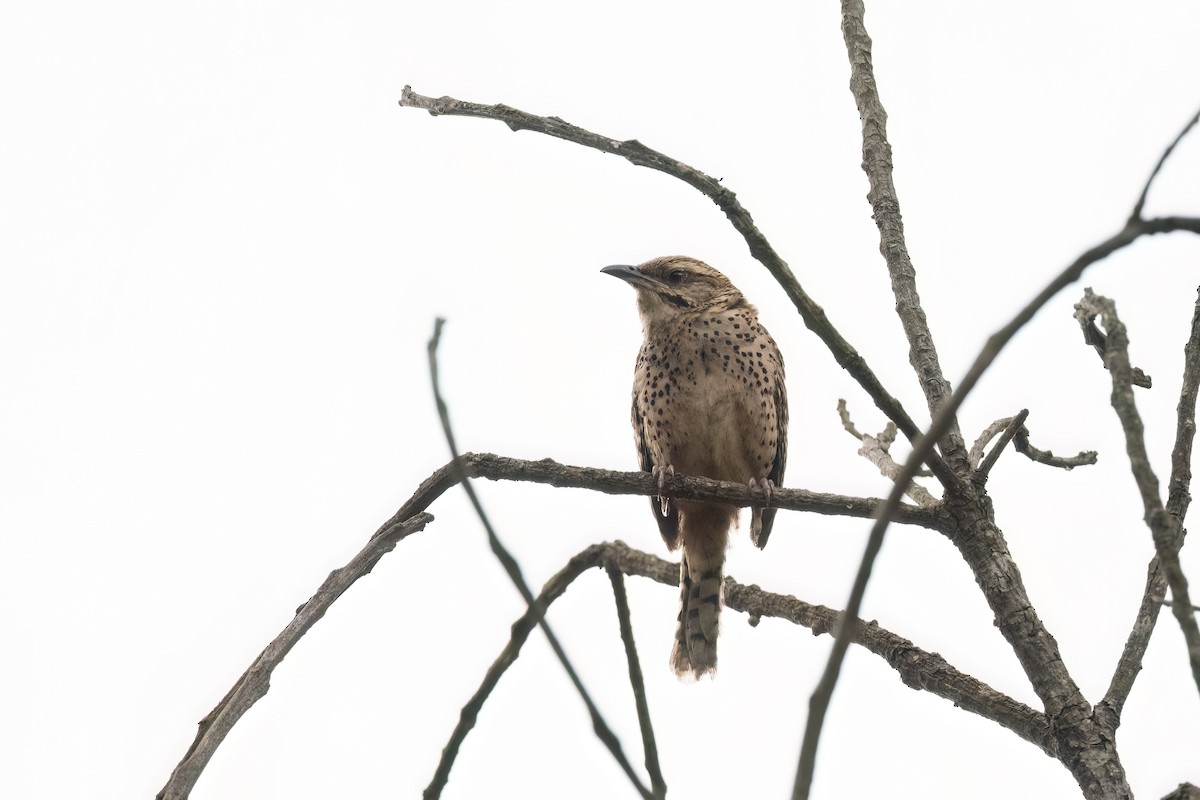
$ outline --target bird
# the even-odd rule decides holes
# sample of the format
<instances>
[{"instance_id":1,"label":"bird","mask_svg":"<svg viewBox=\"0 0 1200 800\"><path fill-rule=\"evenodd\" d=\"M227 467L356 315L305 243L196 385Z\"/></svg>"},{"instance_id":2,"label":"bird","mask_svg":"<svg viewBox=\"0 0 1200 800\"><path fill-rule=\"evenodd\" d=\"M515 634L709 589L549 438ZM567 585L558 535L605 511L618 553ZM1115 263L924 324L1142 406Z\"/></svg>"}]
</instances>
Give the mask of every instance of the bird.
<instances>
[{"instance_id":1,"label":"bird","mask_svg":"<svg viewBox=\"0 0 1200 800\"><path fill-rule=\"evenodd\" d=\"M765 490L769 502L772 490L782 483L786 461L788 414L783 360L775 341L759 322L757 310L723 273L703 262L686 256L665 256L637 265L609 265L600 271L618 278L635 288L644 337L636 362L632 398L632 424L640 468L657 476L661 493L667 475L681 474L743 483ZM718 502L664 498L650 497L655 520L669 551L681 550L680 573L681 600L677 631L669 660L679 678L700 678L716 671L719 615L723 604L723 570L730 529L737 524L739 507ZM767 544L777 509L757 506L751 509L751 540L761 549Z\"/></svg>"}]
</instances>

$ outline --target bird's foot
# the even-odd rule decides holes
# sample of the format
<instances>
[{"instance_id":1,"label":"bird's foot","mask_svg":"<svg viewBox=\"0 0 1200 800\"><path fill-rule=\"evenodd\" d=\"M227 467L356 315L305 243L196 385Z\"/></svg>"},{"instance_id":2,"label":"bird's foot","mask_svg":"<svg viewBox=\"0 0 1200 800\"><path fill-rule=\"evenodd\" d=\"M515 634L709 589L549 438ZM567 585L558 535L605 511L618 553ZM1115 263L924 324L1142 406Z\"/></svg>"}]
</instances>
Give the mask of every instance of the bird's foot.
<instances>
[{"instance_id":1,"label":"bird's foot","mask_svg":"<svg viewBox=\"0 0 1200 800\"><path fill-rule=\"evenodd\" d=\"M654 466L652 469L652 475L656 476L658 485L659 493L658 497L662 516L666 517L670 515L671 502L669 498L663 495L665 488L665 483L668 475L673 478L675 474L674 468L671 464L664 466Z\"/></svg>"},{"instance_id":2,"label":"bird's foot","mask_svg":"<svg viewBox=\"0 0 1200 800\"><path fill-rule=\"evenodd\" d=\"M769 535L772 520L775 512L764 513L766 509L770 507L773 499L774 485L772 481L766 478L758 480L752 478L749 482L750 491L761 489L765 495L765 501L762 507L754 506L751 510L751 527L750 532L752 541L758 548L765 547L766 541L764 534L764 517L766 517L766 534Z\"/></svg>"},{"instance_id":3,"label":"bird's foot","mask_svg":"<svg viewBox=\"0 0 1200 800\"><path fill-rule=\"evenodd\" d=\"M770 507L773 499L773 494L775 487L773 482L768 478L757 480L752 477L749 481L749 486L751 490L760 489L765 493L765 500L763 507Z\"/></svg>"}]
</instances>

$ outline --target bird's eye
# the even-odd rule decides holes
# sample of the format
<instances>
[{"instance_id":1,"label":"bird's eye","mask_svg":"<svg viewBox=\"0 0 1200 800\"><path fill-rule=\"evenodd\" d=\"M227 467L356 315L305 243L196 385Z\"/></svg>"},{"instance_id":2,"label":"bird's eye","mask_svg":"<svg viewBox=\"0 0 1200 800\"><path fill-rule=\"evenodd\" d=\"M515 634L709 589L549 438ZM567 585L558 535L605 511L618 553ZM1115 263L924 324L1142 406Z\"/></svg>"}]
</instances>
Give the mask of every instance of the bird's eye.
<instances>
[{"instance_id":1,"label":"bird's eye","mask_svg":"<svg viewBox=\"0 0 1200 800\"><path fill-rule=\"evenodd\" d=\"M681 284L684 280L686 276L686 272L683 270L674 270L668 273L667 279L670 284L675 285Z\"/></svg>"}]
</instances>

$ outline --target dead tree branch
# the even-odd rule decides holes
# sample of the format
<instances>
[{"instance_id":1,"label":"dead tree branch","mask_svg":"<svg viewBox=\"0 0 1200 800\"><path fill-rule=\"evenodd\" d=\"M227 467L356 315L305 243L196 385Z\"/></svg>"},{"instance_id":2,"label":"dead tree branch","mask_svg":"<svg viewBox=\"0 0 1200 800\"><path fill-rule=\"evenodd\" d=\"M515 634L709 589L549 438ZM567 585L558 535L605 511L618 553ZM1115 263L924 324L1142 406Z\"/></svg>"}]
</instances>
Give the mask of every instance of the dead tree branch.
<instances>
[{"instance_id":1,"label":"dead tree branch","mask_svg":"<svg viewBox=\"0 0 1200 800\"><path fill-rule=\"evenodd\" d=\"M660 494L658 482L649 472L624 472L562 464L548 458L535 461L510 458L487 453L465 453L460 460L462 474L470 478L538 483L564 488L581 488L608 494L654 496ZM872 518L883 500L815 492L798 489L774 489L771 495L771 507L834 516ZM742 507L763 504L764 498L761 490L751 490L744 484L678 475L665 477L661 495L674 498L712 500ZM457 484L459 480L452 462L438 468L424 481L396 515L409 515L425 509L439 496ZM897 512L896 521L940 531L944 529L946 517L939 508L926 509L905 505Z\"/></svg>"},{"instance_id":2,"label":"dead tree branch","mask_svg":"<svg viewBox=\"0 0 1200 800\"><path fill-rule=\"evenodd\" d=\"M458 100L450 97L434 98L423 96L406 86L399 101L401 106L425 109L432 115L456 115L498 120L514 131L530 130L624 158L633 164L656 170L681 180L701 192L718 206L745 240L753 257L765 266L791 299L805 323L826 345L838 364L860 384L879 408L912 441L920 431L897 399L884 388L863 357L842 336L829 320L825 312L802 288L788 266L758 229L749 213L737 199L735 194L709 175L633 140L622 141L599 135L554 117L540 117L502 104L487 105ZM929 455L929 466L943 483L956 480L939 455Z\"/></svg>"},{"instance_id":3,"label":"dead tree branch","mask_svg":"<svg viewBox=\"0 0 1200 800\"><path fill-rule=\"evenodd\" d=\"M951 394L950 384L944 377L928 323L917 292L915 272L907 249L899 201L892 177L892 153L886 132L887 115L881 101L875 81L872 59L872 44L864 23L864 10L861 0L842 0L842 31L851 67L850 88L860 116L862 132L863 168L870 187L867 195L880 236L880 251L885 260L896 302L896 310L909 345L909 359L924 394L931 418ZM965 473L965 448L955 417L939 444L943 455L958 477Z\"/></svg>"},{"instance_id":4,"label":"dead tree branch","mask_svg":"<svg viewBox=\"0 0 1200 800\"><path fill-rule=\"evenodd\" d=\"M900 472L900 467L891 456L886 447L886 441L882 442L871 434L866 434L861 437L862 446L858 451L858 455L862 456L874 465L885 478L895 481ZM921 507L928 508L935 506L939 501L924 487L912 480L904 491L906 495Z\"/></svg>"},{"instance_id":5,"label":"dead tree branch","mask_svg":"<svg viewBox=\"0 0 1200 800\"><path fill-rule=\"evenodd\" d=\"M928 691L1009 729L1050 756L1056 756L1056 745L1045 716L953 667L938 654L926 652L909 641L870 622L856 627L852 641L885 660L911 689ZM618 542L592 545L571 559L565 567L547 582L536 602L512 627L512 638L489 670L482 687L462 711L462 719L476 715L503 672L515 661L521 646L535 626L534 616L545 611L583 573L595 567L630 576L644 577L668 586L678 586L678 565ZM724 586L727 609L748 614L751 618L776 617L810 629L815 634L837 635L841 613L823 606L808 604L794 597L767 592L754 585L746 586L727 577Z\"/></svg>"},{"instance_id":6,"label":"dead tree branch","mask_svg":"<svg viewBox=\"0 0 1200 800\"><path fill-rule=\"evenodd\" d=\"M406 537L424 528L434 518L426 513L418 513L402 518L389 520L345 566L332 572L309 600L298 609L294 618L265 648L212 711L201 720L196 738L157 796L158 800L186 800L202 772L231 729L246 712L269 691L271 674L296 644L344 592L360 578L369 573L378 561Z\"/></svg>"},{"instance_id":7,"label":"dead tree branch","mask_svg":"<svg viewBox=\"0 0 1200 800\"><path fill-rule=\"evenodd\" d=\"M1085 343L1093 347L1107 368L1108 337L1095 323L1096 315L1082 310L1081 306L1076 305L1077 312L1076 317L1082 329ZM1147 389L1152 388L1152 378L1144 373L1140 368L1130 367L1130 379L1132 385Z\"/></svg>"},{"instance_id":8,"label":"dead tree branch","mask_svg":"<svg viewBox=\"0 0 1200 800\"><path fill-rule=\"evenodd\" d=\"M613 589L620 633L627 659L628 670L643 742L645 765L651 781L653 795L658 800L665 797L667 789L659 762L655 737L651 721L643 676L633 636L630 610L622 572L611 564L607 564L606 569Z\"/></svg>"},{"instance_id":9,"label":"dead tree branch","mask_svg":"<svg viewBox=\"0 0 1200 800\"><path fill-rule=\"evenodd\" d=\"M986 480L991 470L1009 443L1022 427L1029 413L1028 409L1022 409L1016 416L1010 419L997 443L977 467L975 475L977 480Z\"/></svg>"},{"instance_id":10,"label":"dead tree branch","mask_svg":"<svg viewBox=\"0 0 1200 800\"><path fill-rule=\"evenodd\" d=\"M1160 497L1158 480L1150 464L1145 445L1143 424L1132 393L1132 370L1129 360L1126 328L1117 315L1115 303L1086 289L1083 297L1076 307L1076 317L1082 322L1100 317L1107 334L1105 365L1112 377L1111 402L1123 429L1131 469L1143 503L1145 521L1151 532L1159 564L1171 592L1174 604L1172 609L1184 634L1193 677L1200 692L1200 632L1191 605L1187 581L1179 561L1179 552L1182 542L1181 518L1167 512ZM1184 400L1181 396L1180 411L1184 411ZM1194 404L1190 414L1194 427ZM1190 436L1186 447L1190 452ZM1184 395L1189 388L1185 382Z\"/></svg>"},{"instance_id":11,"label":"dead tree branch","mask_svg":"<svg viewBox=\"0 0 1200 800\"><path fill-rule=\"evenodd\" d=\"M444 319L438 318L428 345L428 358L432 388L444 434L451 453L452 463L476 513L486 530L490 547L529 608L535 609L535 597L525 581L517 562L498 537L461 465L461 461L454 437L447 406L440 393L437 351ZM646 798L652 798L652 792L643 783L626 756L619 740L604 719L555 635L544 618L544 614L539 614L536 621L564 670L579 694L589 713L595 734L610 752L639 793ZM440 786L434 795L440 794Z\"/></svg>"},{"instance_id":12,"label":"dead tree branch","mask_svg":"<svg viewBox=\"0 0 1200 800\"><path fill-rule=\"evenodd\" d=\"M1130 220L1142 220L1144 207L1150 188L1166 161L1177 146L1200 121L1200 111L1196 112L1175 138L1162 153L1146 182L1131 213Z\"/></svg>"},{"instance_id":13,"label":"dead tree branch","mask_svg":"<svg viewBox=\"0 0 1200 800\"><path fill-rule=\"evenodd\" d=\"M1055 456L1051 450L1042 451L1032 445L1029 439L1029 430L1023 425L1017 430L1013 445L1017 451L1031 460L1038 463L1069 470L1079 466L1090 465L1097 463L1098 455L1096 451L1082 451L1074 457L1063 457Z\"/></svg>"},{"instance_id":14,"label":"dead tree branch","mask_svg":"<svg viewBox=\"0 0 1200 800\"><path fill-rule=\"evenodd\" d=\"M972 468L977 470L984 456L984 451L987 445L998 435L1009 427L1016 417L1006 417L995 421L982 431L968 453L968 461Z\"/></svg>"}]
</instances>

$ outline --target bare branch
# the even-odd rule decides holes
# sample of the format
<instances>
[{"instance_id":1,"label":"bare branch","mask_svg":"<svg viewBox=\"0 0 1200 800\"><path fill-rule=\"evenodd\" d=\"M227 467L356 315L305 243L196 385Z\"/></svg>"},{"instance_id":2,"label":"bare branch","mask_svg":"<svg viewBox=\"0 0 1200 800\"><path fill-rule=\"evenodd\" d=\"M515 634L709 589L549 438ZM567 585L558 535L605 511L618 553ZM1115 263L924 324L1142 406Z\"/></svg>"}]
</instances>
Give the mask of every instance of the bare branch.
<instances>
[{"instance_id":1,"label":"bare branch","mask_svg":"<svg viewBox=\"0 0 1200 800\"><path fill-rule=\"evenodd\" d=\"M850 416L847 403L845 399L839 398L837 406L839 417L845 430L857 439L861 441L863 435L856 428Z\"/></svg>"},{"instance_id":2,"label":"bare branch","mask_svg":"<svg viewBox=\"0 0 1200 800\"><path fill-rule=\"evenodd\" d=\"M583 488L608 494L654 496L660 494L658 481L647 471L623 472L561 464L549 458L533 461L516 459L485 453L468 453L461 456L461 472L468 477L541 483L564 488ZM877 498L863 498L791 489L776 489L771 492L771 507L826 515L872 518L883 501ZM665 477L661 495L674 498L712 500L741 507L764 504L765 498L762 489L752 490L745 484L678 475ZM418 488L393 519L425 510L438 497L460 482L452 462L433 472ZM896 521L942 531L946 520L941 510L904 506L897 512Z\"/></svg>"},{"instance_id":3,"label":"bare branch","mask_svg":"<svg viewBox=\"0 0 1200 800\"><path fill-rule=\"evenodd\" d=\"M644 681L633 636L628 601L622 572L611 563L606 568L612 585L621 637L626 654L631 686L634 696L643 742L645 765L651 780L653 794L656 800L665 798L667 787L661 771L653 728L651 722Z\"/></svg>"},{"instance_id":4,"label":"bare branch","mask_svg":"<svg viewBox=\"0 0 1200 800\"><path fill-rule=\"evenodd\" d=\"M882 475L894 481L900 473L900 467L889 454L886 448L873 436L868 434L862 436L862 446L857 453L875 465ZM939 501L924 487L911 481L904 493L920 506L927 508L935 506Z\"/></svg>"},{"instance_id":5,"label":"bare branch","mask_svg":"<svg viewBox=\"0 0 1200 800\"><path fill-rule=\"evenodd\" d=\"M1150 188L1169 156L1180 142L1200 120L1200 110L1195 114L1161 155L1145 184L1131 214L1130 219L1135 220L1141 219L1144 207Z\"/></svg>"},{"instance_id":6,"label":"bare branch","mask_svg":"<svg viewBox=\"0 0 1200 800\"><path fill-rule=\"evenodd\" d=\"M1026 426L1022 425L1016 433L1014 446L1017 451L1035 462L1054 467L1070 470L1078 466L1091 465L1097 463L1098 455L1096 451L1082 451L1074 457L1063 457L1055 456L1050 450L1042 451L1032 445L1029 440L1029 432Z\"/></svg>"},{"instance_id":7,"label":"bare branch","mask_svg":"<svg viewBox=\"0 0 1200 800\"><path fill-rule=\"evenodd\" d=\"M1044 715L1014 700L956 669L937 654L924 651L908 640L873 623L857 625L849 642L856 644L885 659L909 688L925 690L951 701L963 708L1008 728L1049 755L1056 756L1055 743ZM775 617L809 628L815 634L841 635L842 613L824 606L808 604L794 597L767 592L754 585L742 585L727 576L724 583L726 608L748 614L750 618ZM628 575L646 577L669 586L678 585L678 568L676 564L633 549L619 541L587 549L603 548L604 558Z\"/></svg>"},{"instance_id":8,"label":"bare branch","mask_svg":"<svg viewBox=\"0 0 1200 800\"><path fill-rule=\"evenodd\" d=\"M1010 698L948 664L940 655L923 651L907 640L880 627L875 622L861 623L850 630L850 642L861 646L886 660L909 688L925 690L951 701L957 706L998 723L1053 757L1057 755L1054 738L1044 715ZM793 597L766 592L755 586L742 586L727 578L725 585L727 607L757 617L779 617L811 629L815 635L827 633L835 637L842 635L843 613L820 605L811 605Z\"/></svg>"},{"instance_id":9,"label":"bare branch","mask_svg":"<svg viewBox=\"0 0 1200 800\"><path fill-rule=\"evenodd\" d=\"M930 415L935 415L951 393L950 385L943 375L931 332L917 292L915 272L906 245L899 201L892 177L892 151L886 135L887 115L880 98L873 71L871 40L865 28L863 3L859 0L842 0L842 30L851 68L850 88L855 100L862 126L863 158L862 167L868 178L870 189L867 195L880 236L880 251L885 260L896 300L896 309L909 345L909 358L925 396ZM968 474L964 444L956 420L952 420L945 437L939 444L944 456L960 479Z\"/></svg>"},{"instance_id":10,"label":"bare branch","mask_svg":"<svg viewBox=\"0 0 1200 800\"><path fill-rule=\"evenodd\" d=\"M985 449L988 443L1008 427L1014 418L1006 417L995 421L982 431L968 453L968 460L973 469L977 469L983 457Z\"/></svg>"},{"instance_id":11,"label":"bare branch","mask_svg":"<svg viewBox=\"0 0 1200 800\"><path fill-rule=\"evenodd\" d=\"M1167 514L1180 525L1180 538L1175 547L1176 553L1182 544L1182 522L1190 505L1191 459L1196 427L1195 415L1198 392L1200 388L1200 292L1198 292L1188 341L1185 346L1181 394L1177 407L1177 429L1171 457L1172 469L1168 487ZM1157 553L1150 561L1143 596L1133 625L1104 698L1096 707L1105 710L1115 722L1119 721L1122 710L1138 674L1159 614L1160 606L1168 604L1163 600L1168 584Z\"/></svg>"},{"instance_id":12,"label":"bare branch","mask_svg":"<svg viewBox=\"0 0 1200 800\"><path fill-rule=\"evenodd\" d=\"M1165 607L1170 608L1174 606L1173 602L1169 600L1162 600L1160 604ZM1193 612L1200 612L1200 606L1199 606L1193 604L1191 608Z\"/></svg>"},{"instance_id":13,"label":"bare branch","mask_svg":"<svg viewBox=\"0 0 1200 800\"><path fill-rule=\"evenodd\" d=\"M1161 800L1200 800L1200 788L1190 783L1181 783L1177 788L1163 798Z\"/></svg>"},{"instance_id":14,"label":"bare branch","mask_svg":"<svg viewBox=\"0 0 1200 800\"><path fill-rule=\"evenodd\" d=\"M979 466L976 472L976 480L986 480L992 468L1009 443L1021 428L1029 413L1028 409L1022 409L1015 417L1011 418L1000 439Z\"/></svg>"},{"instance_id":15,"label":"bare branch","mask_svg":"<svg viewBox=\"0 0 1200 800\"><path fill-rule=\"evenodd\" d=\"M1182 537L1181 520L1167 512L1160 497L1158 480L1151 467L1145 447L1143 425L1133 397L1126 330L1117 315L1113 301L1086 289L1083 298L1076 306L1076 318L1099 316L1107 332L1105 365L1111 374L1113 387L1111 400L1124 432L1131 469L1143 503L1145 521L1151 531L1158 558L1175 602L1172 609L1183 631L1195 684L1200 691L1200 629L1192 612L1187 583L1178 558Z\"/></svg>"},{"instance_id":16,"label":"bare branch","mask_svg":"<svg viewBox=\"0 0 1200 800\"><path fill-rule=\"evenodd\" d=\"M434 518L426 513L419 513L402 519L389 521L345 566L332 572L308 601L297 609L295 617L264 649L213 710L201 720L196 738L157 796L158 800L186 800L216 750L239 719L269 691L271 674L295 645L349 587L372 570L376 563L403 539L425 527Z\"/></svg>"},{"instance_id":17,"label":"bare branch","mask_svg":"<svg viewBox=\"0 0 1200 800\"><path fill-rule=\"evenodd\" d=\"M745 240L753 257L765 266L791 299L805 323L826 345L839 365L861 385L878 407L911 441L919 434L918 428L896 398L887 392L861 355L841 335L829 320L825 312L802 288L788 266L758 229L749 213L737 199L735 194L709 175L633 140L622 141L599 135L554 117L541 117L504 105L487 105L461 101L450 97L432 98L418 94L406 85L399 105L427 110L432 115L457 115L497 120L505 123L513 131L530 130L624 158L633 164L656 170L681 180L701 192L718 206ZM943 484L956 480L938 454L931 454L928 463Z\"/></svg>"},{"instance_id":18,"label":"bare branch","mask_svg":"<svg viewBox=\"0 0 1200 800\"><path fill-rule=\"evenodd\" d=\"M1095 323L1095 315L1082 310L1081 306L1076 305L1076 318L1080 325L1084 336L1085 343L1093 347L1103 362L1106 363L1106 355L1108 347L1108 337ZM1139 368L1131 367L1131 381L1132 385L1147 389L1152 388L1152 379Z\"/></svg>"},{"instance_id":19,"label":"bare branch","mask_svg":"<svg viewBox=\"0 0 1200 800\"><path fill-rule=\"evenodd\" d=\"M901 637L872 623L860 626L852 642L883 658L910 688L935 694L970 712L1000 724L1053 757L1056 746L1045 716L953 667L938 654L927 652ZM617 541L592 545L570 559L565 567L548 580L532 606L512 626L510 640L489 669L479 689L461 711L460 720L445 749L437 771L439 775L425 792L426 800L440 796L432 791L437 783L439 793L463 740L473 725L482 706L506 670L515 662L538 620L580 575L597 567L605 567L616 586L614 574L648 578L668 586L678 586L678 565ZM834 610L738 583L727 577L724 584L726 608L755 618L776 617L810 629L815 635L836 633L841 614Z\"/></svg>"},{"instance_id":20,"label":"bare branch","mask_svg":"<svg viewBox=\"0 0 1200 800\"><path fill-rule=\"evenodd\" d=\"M432 388L444 434L451 453L452 463L476 513L486 530L490 547L527 604L533 608L535 599L524 578L516 561L499 539L462 467L449 418L448 409L440 393L436 353L444 320L439 317L435 322L434 332L428 344L428 356ZM646 788L625 755L619 740L606 723L559 642L544 618L539 617L537 621L548 642L588 710L595 734L608 749L640 794L647 799L652 797L650 790ZM434 795L441 793L438 786Z\"/></svg>"}]
</instances>

